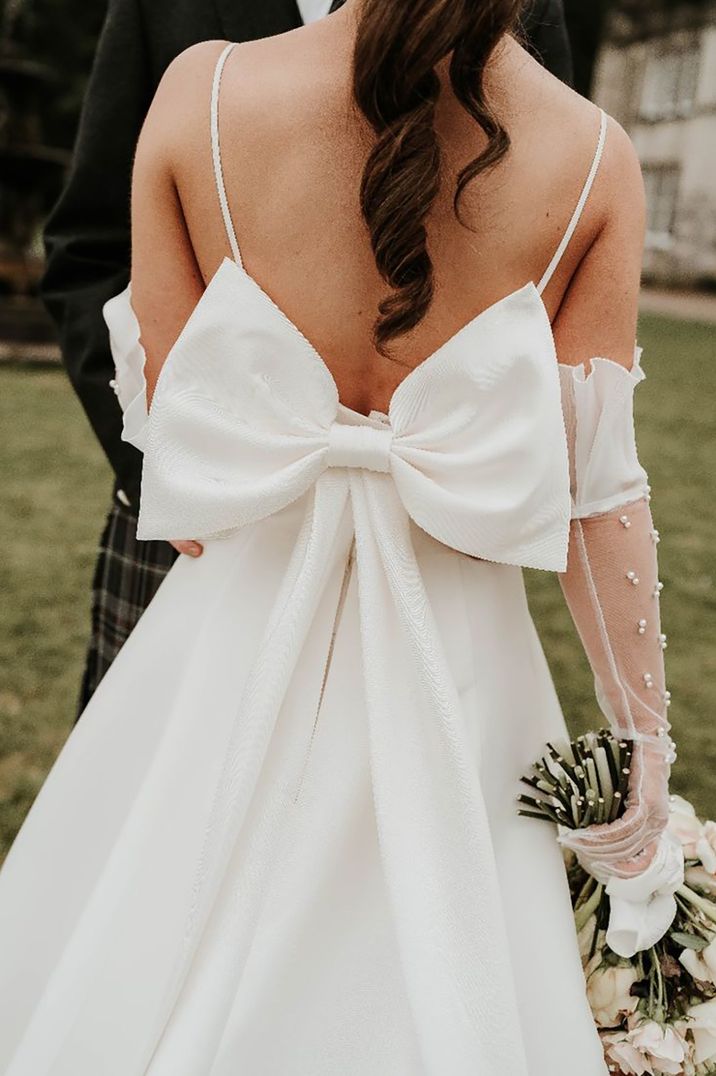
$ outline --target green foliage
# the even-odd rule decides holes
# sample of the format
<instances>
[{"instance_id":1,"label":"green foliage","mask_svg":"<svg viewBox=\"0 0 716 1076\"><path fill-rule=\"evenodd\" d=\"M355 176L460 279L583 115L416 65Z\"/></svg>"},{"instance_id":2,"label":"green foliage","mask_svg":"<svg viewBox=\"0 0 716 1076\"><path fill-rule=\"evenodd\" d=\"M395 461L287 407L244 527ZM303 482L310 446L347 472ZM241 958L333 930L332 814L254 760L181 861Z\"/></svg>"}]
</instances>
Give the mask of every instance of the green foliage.
<instances>
[{"instance_id":1,"label":"green foliage","mask_svg":"<svg viewBox=\"0 0 716 1076\"><path fill-rule=\"evenodd\" d=\"M60 370L31 370L0 367L0 426L4 432L0 466L0 543L3 551L0 560L0 663L0 857L27 811L72 724L89 621L90 588L95 552L111 489L111 475L66 378Z\"/></svg>"}]
</instances>

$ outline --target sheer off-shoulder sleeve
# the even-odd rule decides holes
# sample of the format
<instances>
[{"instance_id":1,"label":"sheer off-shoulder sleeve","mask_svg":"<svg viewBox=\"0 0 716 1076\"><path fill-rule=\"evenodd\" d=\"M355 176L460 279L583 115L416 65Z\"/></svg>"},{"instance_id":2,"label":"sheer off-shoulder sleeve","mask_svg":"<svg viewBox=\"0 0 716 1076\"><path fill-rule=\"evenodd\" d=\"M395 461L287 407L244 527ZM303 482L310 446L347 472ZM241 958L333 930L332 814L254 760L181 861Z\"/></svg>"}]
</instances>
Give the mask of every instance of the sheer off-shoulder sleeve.
<instances>
[{"instance_id":1,"label":"sheer off-shoulder sleeve","mask_svg":"<svg viewBox=\"0 0 716 1076\"><path fill-rule=\"evenodd\" d=\"M626 812L618 821L560 835L562 843L572 848L593 871L624 878L642 872L649 863L668 821L668 780L675 755L667 715L670 698L665 684L664 652L667 637L662 633L657 555L658 532L653 525L647 476L638 459L633 420L633 392L644 377L637 348L631 369L604 358L592 359L590 369L560 365L563 408L570 458L572 513L567 570L559 579L594 675L597 700L615 735L635 741Z\"/></svg>"},{"instance_id":2,"label":"sheer off-shoulder sleeve","mask_svg":"<svg viewBox=\"0 0 716 1076\"><path fill-rule=\"evenodd\" d=\"M131 301L131 284L125 290L107 302L103 308L103 315L109 331L111 350L115 367L115 375L110 384L116 395L123 414L123 440L144 451L148 418L146 392L145 368L146 355L140 340L140 328Z\"/></svg>"}]
</instances>

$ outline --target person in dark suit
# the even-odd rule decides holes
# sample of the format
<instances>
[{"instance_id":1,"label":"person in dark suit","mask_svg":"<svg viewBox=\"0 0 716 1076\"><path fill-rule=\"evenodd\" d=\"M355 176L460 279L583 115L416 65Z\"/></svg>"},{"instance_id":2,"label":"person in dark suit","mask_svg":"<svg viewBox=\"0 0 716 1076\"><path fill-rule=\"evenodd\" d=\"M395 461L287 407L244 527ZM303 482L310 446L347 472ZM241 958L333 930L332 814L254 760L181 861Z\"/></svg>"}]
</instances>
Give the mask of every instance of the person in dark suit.
<instances>
[{"instance_id":1,"label":"person in dark suit","mask_svg":"<svg viewBox=\"0 0 716 1076\"><path fill-rule=\"evenodd\" d=\"M121 412L110 385L114 367L101 307L128 284L130 260L129 194L134 151L142 124L160 80L173 59L192 44L209 39L248 41L288 31L340 7L340 0L176 0L110 0L84 104L73 161L64 190L47 223L45 233L47 264L42 286L44 302L57 325L65 367L115 475L114 498L101 541L93 585L92 631L79 704L80 714L180 551L195 556L202 550L194 543L136 542L136 519L141 477L141 454L121 439ZM572 68L562 0L531 0L522 21L527 45L555 75L570 83Z\"/></svg>"}]
</instances>

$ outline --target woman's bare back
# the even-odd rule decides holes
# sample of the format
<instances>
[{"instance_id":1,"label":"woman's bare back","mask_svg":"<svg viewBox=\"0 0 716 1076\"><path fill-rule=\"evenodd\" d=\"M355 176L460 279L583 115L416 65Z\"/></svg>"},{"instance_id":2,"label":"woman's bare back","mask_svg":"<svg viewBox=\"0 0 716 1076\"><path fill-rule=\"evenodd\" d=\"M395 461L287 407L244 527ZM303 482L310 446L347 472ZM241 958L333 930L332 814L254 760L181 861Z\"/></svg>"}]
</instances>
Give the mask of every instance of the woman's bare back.
<instances>
[{"instance_id":1,"label":"woman's bare back","mask_svg":"<svg viewBox=\"0 0 716 1076\"><path fill-rule=\"evenodd\" d=\"M568 224L592 161L600 125L599 111L544 70L513 38L505 38L489 63L485 87L511 137L511 151L493 171L476 178L464 197L461 225L452 208L458 171L484 148L485 136L444 83L436 123L445 161L442 189L426 226L436 282L435 299L427 317L415 330L391 343L389 359L379 354L372 341L378 303L389 293L376 268L357 194L373 135L353 102L351 60L355 29L351 6L324 21L278 37L242 45L232 51L223 73L219 106L222 163L230 209L246 269L319 351L334 376L343 402L359 411L383 410L401 379L483 309L543 273ZM209 106L214 68L225 43L208 42L183 53L164 78L143 133L137 160L133 213L135 302L147 351L150 384L201 292L229 250L214 178L210 137ZM544 296L562 362L578 362L604 350L623 363L631 362L643 223L642 189L636 157L623 131L611 120L600 175L569 247ZM171 275L177 280L170 297L160 283ZM610 323L605 326L604 303L610 304Z\"/></svg>"}]
</instances>

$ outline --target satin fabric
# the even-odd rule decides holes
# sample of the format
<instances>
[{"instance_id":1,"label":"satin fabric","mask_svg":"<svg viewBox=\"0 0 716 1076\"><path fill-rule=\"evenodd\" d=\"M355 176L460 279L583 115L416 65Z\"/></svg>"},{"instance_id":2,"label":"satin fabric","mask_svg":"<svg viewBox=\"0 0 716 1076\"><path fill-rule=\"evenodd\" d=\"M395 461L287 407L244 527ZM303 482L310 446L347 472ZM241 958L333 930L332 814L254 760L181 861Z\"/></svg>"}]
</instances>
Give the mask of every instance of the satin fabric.
<instances>
[{"instance_id":1,"label":"satin fabric","mask_svg":"<svg viewBox=\"0 0 716 1076\"><path fill-rule=\"evenodd\" d=\"M586 1001L563 867L553 833L515 812L519 777L549 739L565 735L563 720L526 605L519 567L564 568L571 506L558 368L546 309L531 283L485 311L402 381L386 414L363 416L340 405L334 380L314 348L238 265L224 261L162 369L148 421L136 404L139 337L126 294L106 311L119 362L117 390L127 410L127 436L145 449L139 536L204 539L205 557L176 565L75 730L36 802L0 876L0 1058L9 1076L187 1076L250 1073L493 1076L600 1076L607 1070Z\"/></svg>"}]
</instances>

